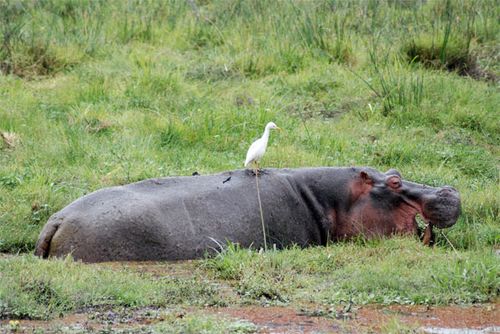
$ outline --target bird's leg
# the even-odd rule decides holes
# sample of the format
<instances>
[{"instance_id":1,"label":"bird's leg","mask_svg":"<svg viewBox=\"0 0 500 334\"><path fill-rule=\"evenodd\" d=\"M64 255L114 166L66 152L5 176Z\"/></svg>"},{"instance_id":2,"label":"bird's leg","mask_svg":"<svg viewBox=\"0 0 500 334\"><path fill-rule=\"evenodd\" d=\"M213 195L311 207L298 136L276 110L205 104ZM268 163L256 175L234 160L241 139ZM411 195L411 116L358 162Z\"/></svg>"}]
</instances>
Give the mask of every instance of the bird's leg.
<instances>
[{"instance_id":1,"label":"bird's leg","mask_svg":"<svg viewBox=\"0 0 500 334\"><path fill-rule=\"evenodd\" d=\"M255 176L258 176L258 163L254 161L253 163L252 161L253 171Z\"/></svg>"}]
</instances>

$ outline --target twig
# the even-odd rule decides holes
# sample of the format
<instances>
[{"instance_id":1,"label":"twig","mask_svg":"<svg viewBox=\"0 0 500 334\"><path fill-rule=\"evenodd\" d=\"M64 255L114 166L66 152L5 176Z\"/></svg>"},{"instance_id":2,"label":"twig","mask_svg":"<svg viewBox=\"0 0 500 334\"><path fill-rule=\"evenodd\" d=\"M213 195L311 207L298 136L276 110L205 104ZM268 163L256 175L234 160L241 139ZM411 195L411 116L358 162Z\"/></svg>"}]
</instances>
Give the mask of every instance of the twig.
<instances>
[{"instance_id":1,"label":"twig","mask_svg":"<svg viewBox=\"0 0 500 334\"><path fill-rule=\"evenodd\" d=\"M456 254L458 255L458 252L454 246L449 240L446 236L441 230L440 232L445 239L450 245Z\"/></svg>"},{"instance_id":2,"label":"twig","mask_svg":"<svg viewBox=\"0 0 500 334\"><path fill-rule=\"evenodd\" d=\"M255 177L256 175L256 180L257 194L259 206L261 220L263 233L264 245L264 249L267 253L267 241L263 213L262 205L260 195L259 185L258 180L258 170L256 170Z\"/></svg>"}]
</instances>

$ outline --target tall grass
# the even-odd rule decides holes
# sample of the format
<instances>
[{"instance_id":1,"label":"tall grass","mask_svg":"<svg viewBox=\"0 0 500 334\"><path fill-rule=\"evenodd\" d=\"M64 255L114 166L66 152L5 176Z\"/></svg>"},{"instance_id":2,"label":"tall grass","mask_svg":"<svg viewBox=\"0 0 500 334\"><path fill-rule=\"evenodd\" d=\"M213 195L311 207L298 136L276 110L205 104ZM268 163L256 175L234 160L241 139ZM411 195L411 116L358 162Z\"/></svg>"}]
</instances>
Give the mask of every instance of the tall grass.
<instances>
[{"instance_id":1,"label":"tall grass","mask_svg":"<svg viewBox=\"0 0 500 334\"><path fill-rule=\"evenodd\" d=\"M498 94L493 84L430 68L407 53L408 44L437 46L430 52L441 68L455 52L483 55L478 64L494 62L492 54L478 52L491 46L498 34L494 1L428 2L358 1L280 1L276 2L244 1L188 2L180 1L82 1L0 2L0 72L0 131L16 134L20 141L14 148L0 142L0 250L13 252L31 250L47 217L80 196L99 188L158 176L213 172L241 167L241 160L253 136L271 119L287 131L272 140L263 165L275 167L370 165L380 169L398 168L405 178L433 185L449 184L461 190L463 201L463 215L456 227L444 232L457 248L479 248L498 244L498 158L499 151ZM448 243L441 237L437 244L448 248ZM422 59L425 53L415 50Z\"/></svg>"},{"instance_id":2,"label":"tall grass","mask_svg":"<svg viewBox=\"0 0 500 334\"><path fill-rule=\"evenodd\" d=\"M357 75L370 89L377 97L382 104L382 115L387 116L398 107L402 108L407 111L411 109L414 110L419 107L424 97L424 75L423 71L412 73L405 69L401 62L397 60L389 65L381 63L375 51L372 49L369 53L373 71L373 76L374 80L369 81Z\"/></svg>"}]
</instances>

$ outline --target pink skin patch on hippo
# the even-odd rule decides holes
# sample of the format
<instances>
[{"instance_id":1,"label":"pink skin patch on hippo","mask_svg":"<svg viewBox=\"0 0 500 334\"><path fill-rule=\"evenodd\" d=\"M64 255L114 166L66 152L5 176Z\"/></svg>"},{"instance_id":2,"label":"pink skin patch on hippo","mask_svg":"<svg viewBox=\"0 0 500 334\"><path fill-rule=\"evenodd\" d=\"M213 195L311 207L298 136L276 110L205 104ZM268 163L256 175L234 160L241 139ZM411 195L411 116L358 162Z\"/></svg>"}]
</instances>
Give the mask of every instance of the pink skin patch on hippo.
<instances>
[{"instance_id":1,"label":"pink skin patch on hippo","mask_svg":"<svg viewBox=\"0 0 500 334\"><path fill-rule=\"evenodd\" d=\"M349 239L356 236L363 235L367 237L385 236L393 234L417 234L417 225L415 217L418 212L425 219L419 204L410 202L406 199L397 207L389 210L374 206L370 196L370 192L373 187L373 182L366 172L361 172L360 177L353 180L349 185L350 191L350 203L348 212L330 210L328 217L331 223L330 233L333 239ZM392 192L399 193L402 182L399 176L394 175L387 177L386 185Z\"/></svg>"},{"instance_id":2,"label":"pink skin patch on hippo","mask_svg":"<svg viewBox=\"0 0 500 334\"><path fill-rule=\"evenodd\" d=\"M378 236L389 235L394 232L394 226L392 223L392 215L388 215L373 206L368 198L364 198L362 199L358 199L358 203L346 214L345 214L340 225L337 230L337 237L341 239L348 239L357 236L374 237Z\"/></svg>"}]
</instances>

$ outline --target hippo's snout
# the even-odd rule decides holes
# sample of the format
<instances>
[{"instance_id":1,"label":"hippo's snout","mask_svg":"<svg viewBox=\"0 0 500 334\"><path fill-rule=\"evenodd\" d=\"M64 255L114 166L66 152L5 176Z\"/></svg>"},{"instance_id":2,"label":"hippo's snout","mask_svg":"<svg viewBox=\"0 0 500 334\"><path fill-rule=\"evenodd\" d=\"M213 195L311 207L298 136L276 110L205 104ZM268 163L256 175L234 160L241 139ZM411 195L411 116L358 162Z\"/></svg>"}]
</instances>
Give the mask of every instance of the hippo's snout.
<instances>
[{"instance_id":1,"label":"hippo's snout","mask_svg":"<svg viewBox=\"0 0 500 334\"><path fill-rule=\"evenodd\" d=\"M438 189L434 195L424 202L424 210L425 217L429 220L431 224L439 228L446 228L455 224L461 213L461 202L459 192L454 188L450 186L445 186Z\"/></svg>"}]
</instances>

